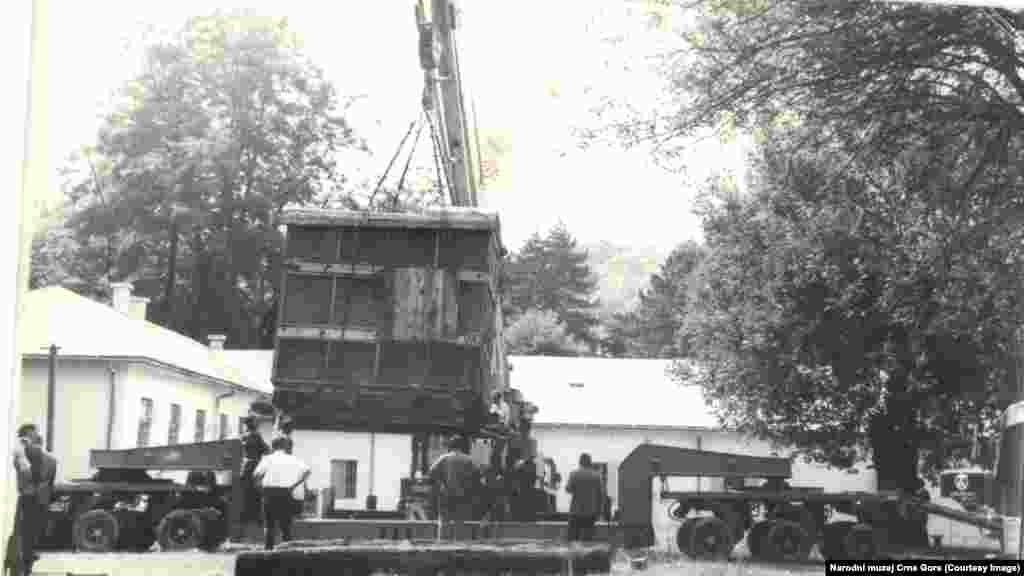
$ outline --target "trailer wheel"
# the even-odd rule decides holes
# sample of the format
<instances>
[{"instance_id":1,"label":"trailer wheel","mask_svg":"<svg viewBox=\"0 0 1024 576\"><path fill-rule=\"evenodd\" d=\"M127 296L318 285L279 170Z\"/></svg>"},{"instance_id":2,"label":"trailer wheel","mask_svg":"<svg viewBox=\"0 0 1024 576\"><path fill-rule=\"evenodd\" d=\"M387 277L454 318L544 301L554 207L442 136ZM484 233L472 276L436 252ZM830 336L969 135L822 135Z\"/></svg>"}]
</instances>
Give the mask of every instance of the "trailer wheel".
<instances>
[{"instance_id":1,"label":"trailer wheel","mask_svg":"<svg viewBox=\"0 0 1024 576\"><path fill-rule=\"evenodd\" d=\"M763 557L765 547L764 542L768 533L772 527L772 522L768 521L756 522L748 532L746 538L746 544L751 556L758 559Z\"/></svg>"},{"instance_id":2,"label":"trailer wheel","mask_svg":"<svg viewBox=\"0 0 1024 576\"><path fill-rule=\"evenodd\" d=\"M726 559L732 551L734 544L730 529L721 519L710 517L698 519L694 524L690 536L688 555L696 559Z\"/></svg>"},{"instance_id":3,"label":"trailer wheel","mask_svg":"<svg viewBox=\"0 0 1024 576\"><path fill-rule=\"evenodd\" d=\"M202 518L203 526L203 549L207 551L215 551L227 540L228 532L228 528L226 520L223 515L219 510L212 508L204 508L198 511L198 515Z\"/></svg>"},{"instance_id":4,"label":"trailer wheel","mask_svg":"<svg viewBox=\"0 0 1024 576\"><path fill-rule=\"evenodd\" d=\"M193 510L178 509L170 512L162 519L157 531L159 543L162 550L167 551L193 550L201 547L204 542L204 534L202 518Z\"/></svg>"},{"instance_id":5,"label":"trailer wheel","mask_svg":"<svg viewBox=\"0 0 1024 576\"><path fill-rule=\"evenodd\" d=\"M73 527L73 545L75 550L94 553L102 553L114 551L120 538L120 527L116 518L108 510L94 509L81 514L75 521Z\"/></svg>"},{"instance_id":6,"label":"trailer wheel","mask_svg":"<svg viewBox=\"0 0 1024 576\"><path fill-rule=\"evenodd\" d=\"M851 527L847 530L842 542L842 550L844 554L844 560L869 560L877 557L879 551L875 533L873 529L868 525L864 524L858 524Z\"/></svg>"},{"instance_id":7,"label":"trailer wheel","mask_svg":"<svg viewBox=\"0 0 1024 576\"><path fill-rule=\"evenodd\" d=\"M822 546L821 553L825 560L831 560L844 559L844 541L849 531L857 523L850 521L838 521L825 526L823 532Z\"/></svg>"},{"instance_id":8,"label":"trailer wheel","mask_svg":"<svg viewBox=\"0 0 1024 576\"><path fill-rule=\"evenodd\" d=\"M811 538L799 523L786 520L779 520L774 522L762 544L767 555L776 560L791 561L805 560L808 556L813 543Z\"/></svg>"},{"instance_id":9,"label":"trailer wheel","mask_svg":"<svg viewBox=\"0 0 1024 576\"><path fill-rule=\"evenodd\" d=\"M689 554L690 537L691 537L693 526L699 518L685 518L677 531L676 541L679 551L686 554Z\"/></svg>"}]
</instances>

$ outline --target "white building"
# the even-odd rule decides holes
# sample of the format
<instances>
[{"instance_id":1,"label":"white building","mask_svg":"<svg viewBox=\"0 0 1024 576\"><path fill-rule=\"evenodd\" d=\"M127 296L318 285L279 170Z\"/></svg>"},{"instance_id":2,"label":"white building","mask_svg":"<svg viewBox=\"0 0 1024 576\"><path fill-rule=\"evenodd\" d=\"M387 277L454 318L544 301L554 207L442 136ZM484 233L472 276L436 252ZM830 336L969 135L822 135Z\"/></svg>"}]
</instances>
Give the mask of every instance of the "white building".
<instances>
[{"instance_id":1,"label":"white building","mask_svg":"<svg viewBox=\"0 0 1024 576\"><path fill-rule=\"evenodd\" d=\"M139 446L214 440L238 434L239 419L247 414L253 400L270 400L269 377L253 378L223 360L223 337L211 336L210 347L144 320L148 299L132 297L130 283L113 285L113 305L101 304L60 287L49 287L28 292L24 309L27 318L16 340L24 361L16 423L32 422L46 435L49 379L49 345L58 346L55 374L54 415L54 451L59 461L59 478L66 479L88 477L90 449L125 449Z\"/></svg>"}]
</instances>

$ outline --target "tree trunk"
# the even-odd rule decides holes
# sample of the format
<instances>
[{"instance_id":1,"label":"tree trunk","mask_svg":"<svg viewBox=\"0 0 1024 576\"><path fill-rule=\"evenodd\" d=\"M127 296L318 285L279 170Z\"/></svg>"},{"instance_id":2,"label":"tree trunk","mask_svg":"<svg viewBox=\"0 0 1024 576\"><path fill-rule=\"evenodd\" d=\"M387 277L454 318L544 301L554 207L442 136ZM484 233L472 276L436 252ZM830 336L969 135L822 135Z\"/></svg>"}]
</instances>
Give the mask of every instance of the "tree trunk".
<instances>
[{"instance_id":1,"label":"tree trunk","mask_svg":"<svg viewBox=\"0 0 1024 576\"><path fill-rule=\"evenodd\" d=\"M164 289L162 312L163 320L163 324L174 329L178 328L175 321L174 308L175 291L177 274L177 265L179 234L178 222L172 217L169 229L169 243L167 273Z\"/></svg>"}]
</instances>

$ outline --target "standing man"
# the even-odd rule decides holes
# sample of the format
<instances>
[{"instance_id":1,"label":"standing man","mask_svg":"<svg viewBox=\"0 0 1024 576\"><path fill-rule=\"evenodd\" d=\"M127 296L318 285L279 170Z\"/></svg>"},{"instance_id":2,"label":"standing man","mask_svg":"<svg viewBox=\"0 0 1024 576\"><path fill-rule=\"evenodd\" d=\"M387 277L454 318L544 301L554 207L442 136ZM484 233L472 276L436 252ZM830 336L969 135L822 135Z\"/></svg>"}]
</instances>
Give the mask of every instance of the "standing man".
<instances>
[{"instance_id":1,"label":"standing man","mask_svg":"<svg viewBox=\"0 0 1024 576\"><path fill-rule=\"evenodd\" d=\"M433 484L434 492L439 502L438 510L441 521L467 521L473 518L475 501L478 493L479 479L479 471L469 454L469 443L466 438L459 436L450 440L448 444L448 452L441 456L430 468L429 477Z\"/></svg>"},{"instance_id":2,"label":"standing man","mask_svg":"<svg viewBox=\"0 0 1024 576\"><path fill-rule=\"evenodd\" d=\"M273 549L275 542L275 530L280 526L282 541L291 541L291 531L294 514L294 493L305 483L311 471L307 465L294 456L288 453L289 440L280 436L272 441L272 453L261 460L254 472L254 477L262 488L265 536L265 550Z\"/></svg>"},{"instance_id":3,"label":"standing man","mask_svg":"<svg viewBox=\"0 0 1024 576\"><path fill-rule=\"evenodd\" d=\"M260 494L254 480L254 473L261 459L270 453L270 448L258 431L255 417L249 416L243 419L245 430L241 438L243 445L243 465L241 477L244 494L244 502L242 518L243 523L255 522L259 524L261 519L260 508Z\"/></svg>"},{"instance_id":4,"label":"standing man","mask_svg":"<svg viewBox=\"0 0 1024 576\"><path fill-rule=\"evenodd\" d=\"M5 556L4 569L4 575L22 576L31 573L26 571L26 564L23 552L24 548L25 518L24 510L25 506L24 500L31 495L32 483L32 468L25 451L25 444L19 437L14 444L12 457L17 483L18 498L16 505L15 516L11 534L8 540Z\"/></svg>"},{"instance_id":5,"label":"standing man","mask_svg":"<svg viewBox=\"0 0 1024 576\"><path fill-rule=\"evenodd\" d=\"M14 533L8 547L16 546L17 550L13 552L9 549L7 563L17 575L31 574L33 565L38 558L35 549L45 527L46 510L51 498L56 474L56 459L42 449L43 440L34 424L29 423L21 426L17 431L18 441L14 456L15 469L18 476L18 495Z\"/></svg>"},{"instance_id":6,"label":"standing man","mask_svg":"<svg viewBox=\"0 0 1024 576\"><path fill-rule=\"evenodd\" d=\"M593 469L591 457L588 453L581 453L579 460L579 468L571 473L566 486L566 490L572 497L570 510L569 531L569 541L592 541L594 537L594 529L597 518L605 505L606 497L601 475Z\"/></svg>"}]
</instances>

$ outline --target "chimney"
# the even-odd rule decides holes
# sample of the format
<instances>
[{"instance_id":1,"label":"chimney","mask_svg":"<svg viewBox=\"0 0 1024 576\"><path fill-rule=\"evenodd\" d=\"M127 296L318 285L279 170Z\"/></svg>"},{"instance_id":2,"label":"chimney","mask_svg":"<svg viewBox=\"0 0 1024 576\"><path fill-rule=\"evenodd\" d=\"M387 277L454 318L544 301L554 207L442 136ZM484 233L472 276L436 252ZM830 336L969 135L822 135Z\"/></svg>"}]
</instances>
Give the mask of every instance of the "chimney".
<instances>
[{"instance_id":1,"label":"chimney","mask_svg":"<svg viewBox=\"0 0 1024 576\"><path fill-rule=\"evenodd\" d=\"M209 335L208 338L209 348L213 350L223 350L226 339L226 335Z\"/></svg>"},{"instance_id":2,"label":"chimney","mask_svg":"<svg viewBox=\"0 0 1024 576\"><path fill-rule=\"evenodd\" d=\"M140 321L145 321L147 312L148 305L150 298L131 296L130 301L129 310L128 314L129 318Z\"/></svg>"},{"instance_id":3,"label":"chimney","mask_svg":"<svg viewBox=\"0 0 1024 576\"><path fill-rule=\"evenodd\" d=\"M129 315L131 304L133 285L129 282L110 283L112 307L117 311L125 315Z\"/></svg>"}]
</instances>

